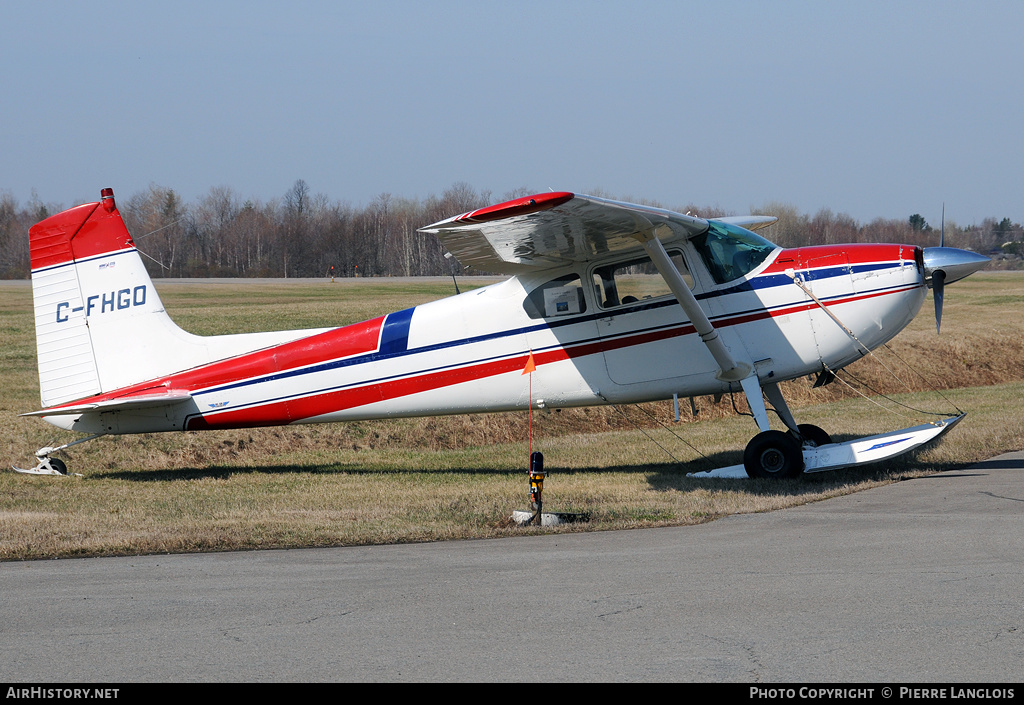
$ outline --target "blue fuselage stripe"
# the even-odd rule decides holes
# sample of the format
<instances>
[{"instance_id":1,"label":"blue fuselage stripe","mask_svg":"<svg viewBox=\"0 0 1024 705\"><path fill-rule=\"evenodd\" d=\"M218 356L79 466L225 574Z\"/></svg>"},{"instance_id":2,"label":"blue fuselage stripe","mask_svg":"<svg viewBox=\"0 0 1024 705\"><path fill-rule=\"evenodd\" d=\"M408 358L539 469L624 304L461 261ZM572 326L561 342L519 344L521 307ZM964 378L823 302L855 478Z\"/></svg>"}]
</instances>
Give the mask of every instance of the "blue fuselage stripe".
<instances>
[{"instance_id":1,"label":"blue fuselage stripe","mask_svg":"<svg viewBox=\"0 0 1024 705\"><path fill-rule=\"evenodd\" d=\"M403 353L408 350L408 339L411 320L415 307L389 314L386 318L381 335L380 352L384 354Z\"/></svg>"}]
</instances>

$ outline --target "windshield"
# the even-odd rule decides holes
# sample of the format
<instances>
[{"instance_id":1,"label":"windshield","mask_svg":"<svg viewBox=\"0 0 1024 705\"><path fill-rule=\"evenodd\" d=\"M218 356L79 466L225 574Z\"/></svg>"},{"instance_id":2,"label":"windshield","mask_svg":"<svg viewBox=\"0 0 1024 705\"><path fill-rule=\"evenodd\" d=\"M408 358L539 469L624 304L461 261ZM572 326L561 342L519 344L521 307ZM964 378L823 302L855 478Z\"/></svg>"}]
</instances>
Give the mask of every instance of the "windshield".
<instances>
[{"instance_id":1,"label":"windshield","mask_svg":"<svg viewBox=\"0 0 1024 705\"><path fill-rule=\"evenodd\" d=\"M690 239L716 283L725 283L744 276L761 264L777 246L752 232L741 227L709 219L709 229L704 233Z\"/></svg>"}]
</instances>

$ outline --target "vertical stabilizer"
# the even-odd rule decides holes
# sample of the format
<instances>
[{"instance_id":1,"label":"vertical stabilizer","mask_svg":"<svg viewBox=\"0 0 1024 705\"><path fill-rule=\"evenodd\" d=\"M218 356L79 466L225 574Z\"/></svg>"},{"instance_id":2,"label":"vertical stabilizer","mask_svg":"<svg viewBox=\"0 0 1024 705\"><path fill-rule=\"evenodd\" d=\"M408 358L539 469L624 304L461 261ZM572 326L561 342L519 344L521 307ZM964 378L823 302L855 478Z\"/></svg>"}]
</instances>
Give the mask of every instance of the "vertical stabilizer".
<instances>
[{"instance_id":1,"label":"vertical stabilizer","mask_svg":"<svg viewBox=\"0 0 1024 705\"><path fill-rule=\"evenodd\" d=\"M50 217L32 227L29 231L38 361L42 404L50 406L98 393L105 387L96 351L94 327L102 327L104 318L116 319L122 324L145 312L164 311L117 209L110 189L104 189L102 202L81 205Z\"/></svg>"},{"instance_id":2,"label":"vertical stabilizer","mask_svg":"<svg viewBox=\"0 0 1024 705\"><path fill-rule=\"evenodd\" d=\"M30 229L31 264L42 406L51 407L155 379L165 375L304 337L321 331L286 331L202 337L182 331L168 316L114 202L112 189L103 189L101 202L81 205L47 218Z\"/></svg>"}]
</instances>

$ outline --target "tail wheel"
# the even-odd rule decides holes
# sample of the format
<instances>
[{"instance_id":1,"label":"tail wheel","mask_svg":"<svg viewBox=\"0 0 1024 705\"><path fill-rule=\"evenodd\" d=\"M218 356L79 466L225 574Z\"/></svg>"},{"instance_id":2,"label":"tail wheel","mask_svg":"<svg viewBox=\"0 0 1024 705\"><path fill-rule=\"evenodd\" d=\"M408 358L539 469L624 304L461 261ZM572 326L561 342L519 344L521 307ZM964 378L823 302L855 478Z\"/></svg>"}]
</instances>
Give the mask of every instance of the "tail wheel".
<instances>
[{"instance_id":1,"label":"tail wheel","mask_svg":"<svg viewBox=\"0 0 1024 705\"><path fill-rule=\"evenodd\" d=\"M800 424L798 427L799 433L804 443L814 447L831 444L833 442L829 434L819 427L809 424Z\"/></svg>"},{"instance_id":2,"label":"tail wheel","mask_svg":"<svg viewBox=\"0 0 1024 705\"><path fill-rule=\"evenodd\" d=\"M747 446L744 453L744 466L749 477L754 478L792 478L801 474L804 467L801 444L790 434L779 431L770 430L761 433L754 437Z\"/></svg>"}]
</instances>

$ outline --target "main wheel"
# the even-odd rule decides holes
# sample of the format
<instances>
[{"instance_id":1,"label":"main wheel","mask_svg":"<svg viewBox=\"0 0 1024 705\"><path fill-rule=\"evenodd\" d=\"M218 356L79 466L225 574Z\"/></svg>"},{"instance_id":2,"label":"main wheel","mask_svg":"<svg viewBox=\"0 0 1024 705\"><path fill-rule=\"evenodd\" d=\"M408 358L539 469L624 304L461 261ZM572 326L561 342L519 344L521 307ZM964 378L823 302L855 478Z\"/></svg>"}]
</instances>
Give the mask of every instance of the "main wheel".
<instances>
[{"instance_id":1,"label":"main wheel","mask_svg":"<svg viewBox=\"0 0 1024 705\"><path fill-rule=\"evenodd\" d=\"M819 427L809 424L801 424L797 427L804 442L809 444L814 447L830 444L833 442L829 434Z\"/></svg>"},{"instance_id":2,"label":"main wheel","mask_svg":"<svg viewBox=\"0 0 1024 705\"><path fill-rule=\"evenodd\" d=\"M65 463L61 460L57 458L49 458L49 463L51 468L57 472L62 475L67 475L67 467Z\"/></svg>"},{"instance_id":3,"label":"main wheel","mask_svg":"<svg viewBox=\"0 0 1024 705\"><path fill-rule=\"evenodd\" d=\"M804 466L801 446L791 434L779 431L769 430L756 435L748 444L744 453L744 466L749 477L754 478L792 478L802 473Z\"/></svg>"}]
</instances>

